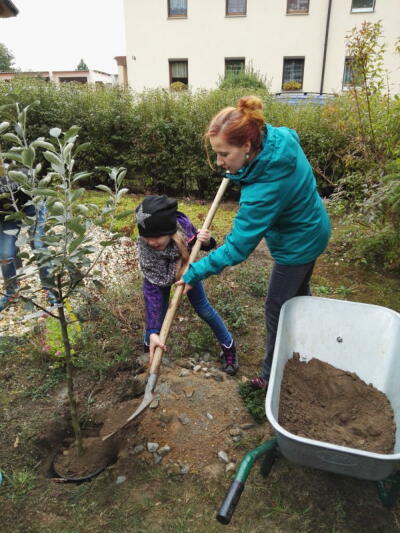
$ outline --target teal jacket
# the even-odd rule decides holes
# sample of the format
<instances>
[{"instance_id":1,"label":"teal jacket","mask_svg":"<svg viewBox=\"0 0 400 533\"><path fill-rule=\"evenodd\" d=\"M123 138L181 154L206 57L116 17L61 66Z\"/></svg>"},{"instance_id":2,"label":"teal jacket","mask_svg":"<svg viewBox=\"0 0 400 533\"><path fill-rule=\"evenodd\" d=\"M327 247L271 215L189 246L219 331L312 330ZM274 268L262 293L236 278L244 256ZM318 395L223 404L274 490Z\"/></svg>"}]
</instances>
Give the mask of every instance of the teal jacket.
<instances>
[{"instance_id":1,"label":"teal jacket","mask_svg":"<svg viewBox=\"0 0 400 533\"><path fill-rule=\"evenodd\" d=\"M317 190L316 181L309 163L300 145L298 136L295 131L285 127L274 127L268 124L265 130L262 150L250 164L241 168L235 175L227 173L227 177L241 185L240 206L234 221L232 230L226 238L225 243L202 259L190 265L183 278L185 282L191 285L214 274L221 272L225 267L237 264L245 260L264 237L271 254L276 262L283 265L301 265L314 261L326 248L330 234L330 225L329 218Z\"/></svg>"}]
</instances>

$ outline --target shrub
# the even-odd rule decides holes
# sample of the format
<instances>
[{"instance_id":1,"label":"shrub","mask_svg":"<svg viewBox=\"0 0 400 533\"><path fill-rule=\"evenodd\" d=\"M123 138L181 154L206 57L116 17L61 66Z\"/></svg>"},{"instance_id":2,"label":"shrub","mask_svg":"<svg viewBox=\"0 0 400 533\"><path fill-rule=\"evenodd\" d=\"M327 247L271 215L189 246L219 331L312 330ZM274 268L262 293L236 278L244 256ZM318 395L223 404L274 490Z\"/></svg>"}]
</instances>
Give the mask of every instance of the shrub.
<instances>
[{"instance_id":1,"label":"shrub","mask_svg":"<svg viewBox=\"0 0 400 533\"><path fill-rule=\"evenodd\" d=\"M178 82L173 82L170 86L170 90L173 91L179 92L187 89L188 88L186 84L182 82L176 81Z\"/></svg>"},{"instance_id":2,"label":"shrub","mask_svg":"<svg viewBox=\"0 0 400 533\"><path fill-rule=\"evenodd\" d=\"M220 77L218 84L219 89L243 88L250 89L260 89L267 90L267 82L266 77L261 74L260 72L255 70L251 64L243 69L237 72L228 71L225 75L225 77Z\"/></svg>"},{"instance_id":3,"label":"shrub","mask_svg":"<svg viewBox=\"0 0 400 533\"><path fill-rule=\"evenodd\" d=\"M301 83L297 81L293 80L292 80L284 83L282 87L283 90L288 91L300 90L302 87Z\"/></svg>"}]
</instances>

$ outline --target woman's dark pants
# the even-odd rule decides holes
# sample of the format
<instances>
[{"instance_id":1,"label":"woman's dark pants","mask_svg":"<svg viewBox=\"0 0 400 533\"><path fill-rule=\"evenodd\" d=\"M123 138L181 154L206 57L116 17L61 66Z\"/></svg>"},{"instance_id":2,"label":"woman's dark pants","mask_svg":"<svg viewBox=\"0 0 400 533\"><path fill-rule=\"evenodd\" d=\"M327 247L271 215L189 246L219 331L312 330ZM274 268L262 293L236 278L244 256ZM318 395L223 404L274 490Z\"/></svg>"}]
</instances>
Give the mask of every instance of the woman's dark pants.
<instances>
[{"instance_id":1,"label":"woman's dark pants","mask_svg":"<svg viewBox=\"0 0 400 533\"><path fill-rule=\"evenodd\" d=\"M261 376L265 379L269 379L271 368L279 318L281 307L285 302L293 297L311 295L310 284L310 280L315 263L315 261L302 265L282 265L275 263L271 274L265 305L265 311L267 334L266 354L263 362L263 366Z\"/></svg>"}]
</instances>

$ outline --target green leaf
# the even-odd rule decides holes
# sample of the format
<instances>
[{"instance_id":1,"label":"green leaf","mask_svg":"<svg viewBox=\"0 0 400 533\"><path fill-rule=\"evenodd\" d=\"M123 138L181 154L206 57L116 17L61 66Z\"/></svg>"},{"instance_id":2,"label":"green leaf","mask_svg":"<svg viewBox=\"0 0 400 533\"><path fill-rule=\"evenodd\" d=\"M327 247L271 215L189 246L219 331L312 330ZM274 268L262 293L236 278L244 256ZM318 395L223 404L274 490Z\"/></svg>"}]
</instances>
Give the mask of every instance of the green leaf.
<instances>
[{"instance_id":1,"label":"green leaf","mask_svg":"<svg viewBox=\"0 0 400 533\"><path fill-rule=\"evenodd\" d=\"M119 220L120 219L124 218L135 213L135 209L129 209L117 214L115 218Z\"/></svg>"},{"instance_id":2,"label":"green leaf","mask_svg":"<svg viewBox=\"0 0 400 533\"><path fill-rule=\"evenodd\" d=\"M29 147L25 149L24 149L21 154L22 156L22 160L24 165L30 168L33 164L36 155L35 150L33 147Z\"/></svg>"},{"instance_id":3,"label":"green leaf","mask_svg":"<svg viewBox=\"0 0 400 533\"><path fill-rule=\"evenodd\" d=\"M20 170L9 170L8 173L11 179L15 181L19 185L29 186L29 182L28 178L25 173L18 171Z\"/></svg>"},{"instance_id":4,"label":"green leaf","mask_svg":"<svg viewBox=\"0 0 400 533\"><path fill-rule=\"evenodd\" d=\"M97 279L92 279L92 281L96 288L101 291L105 289L105 287L102 282Z\"/></svg>"},{"instance_id":5,"label":"green leaf","mask_svg":"<svg viewBox=\"0 0 400 533\"><path fill-rule=\"evenodd\" d=\"M85 226L81 224L79 220L75 217L67 221L66 226L70 229L76 233L83 236L86 230Z\"/></svg>"},{"instance_id":6,"label":"green leaf","mask_svg":"<svg viewBox=\"0 0 400 533\"><path fill-rule=\"evenodd\" d=\"M79 204L76 206L76 210L81 214L85 216L88 216L90 213L89 209L83 204Z\"/></svg>"},{"instance_id":7,"label":"green leaf","mask_svg":"<svg viewBox=\"0 0 400 533\"><path fill-rule=\"evenodd\" d=\"M89 147L91 144L90 142L86 142L79 145L78 146L75 152L76 155L80 153L82 151Z\"/></svg>"},{"instance_id":8,"label":"green leaf","mask_svg":"<svg viewBox=\"0 0 400 533\"><path fill-rule=\"evenodd\" d=\"M22 158L21 154L14 152L7 152L2 154L3 155L3 159L10 159L18 162L22 164Z\"/></svg>"},{"instance_id":9,"label":"green leaf","mask_svg":"<svg viewBox=\"0 0 400 533\"><path fill-rule=\"evenodd\" d=\"M17 144L20 146L22 146L22 142L20 138L16 135L13 133L7 133L2 136L2 137L4 140L16 143Z\"/></svg>"},{"instance_id":10,"label":"green leaf","mask_svg":"<svg viewBox=\"0 0 400 533\"><path fill-rule=\"evenodd\" d=\"M76 136L78 133L80 129L80 127L76 125L72 125L64 134L64 140L67 141L72 137Z\"/></svg>"},{"instance_id":11,"label":"green leaf","mask_svg":"<svg viewBox=\"0 0 400 533\"><path fill-rule=\"evenodd\" d=\"M64 212L64 207L63 203L59 201L56 201L50 205L49 206L48 208L50 213L53 214L58 215L62 215Z\"/></svg>"},{"instance_id":12,"label":"green leaf","mask_svg":"<svg viewBox=\"0 0 400 533\"><path fill-rule=\"evenodd\" d=\"M68 159L70 157L71 153L72 150L74 145L72 143L68 143L63 149L63 155L64 159Z\"/></svg>"},{"instance_id":13,"label":"green leaf","mask_svg":"<svg viewBox=\"0 0 400 533\"><path fill-rule=\"evenodd\" d=\"M118 174L117 179L117 184L120 185L124 179L127 173L127 169L124 169Z\"/></svg>"},{"instance_id":14,"label":"green leaf","mask_svg":"<svg viewBox=\"0 0 400 533\"><path fill-rule=\"evenodd\" d=\"M80 235L79 237L71 241L70 246L69 244L68 250L70 254L76 249L78 248L83 241L85 237L85 235Z\"/></svg>"},{"instance_id":15,"label":"green leaf","mask_svg":"<svg viewBox=\"0 0 400 533\"><path fill-rule=\"evenodd\" d=\"M78 199L85 193L85 189L84 188L80 188L75 190L74 190L68 194L69 196L69 201L72 203L76 201Z\"/></svg>"},{"instance_id":16,"label":"green leaf","mask_svg":"<svg viewBox=\"0 0 400 533\"><path fill-rule=\"evenodd\" d=\"M96 188L98 188L98 189L108 193L108 194L112 195L113 193L109 187L105 185L97 185Z\"/></svg>"},{"instance_id":17,"label":"green leaf","mask_svg":"<svg viewBox=\"0 0 400 533\"><path fill-rule=\"evenodd\" d=\"M0 134L1 134L5 131L7 130L10 125L10 123L5 121L1 123L0 124Z\"/></svg>"},{"instance_id":18,"label":"green leaf","mask_svg":"<svg viewBox=\"0 0 400 533\"><path fill-rule=\"evenodd\" d=\"M46 160L50 162L51 164L56 166L57 167L63 167L63 165L61 159L55 154L51 152L47 151L43 153L43 154Z\"/></svg>"},{"instance_id":19,"label":"green leaf","mask_svg":"<svg viewBox=\"0 0 400 533\"><path fill-rule=\"evenodd\" d=\"M47 186L47 185L51 183L51 177L49 176L47 176L43 178L38 182L38 188L42 188Z\"/></svg>"},{"instance_id":20,"label":"green leaf","mask_svg":"<svg viewBox=\"0 0 400 533\"><path fill-rule=\"evenodd\" d=\"M81 179L87 178L87 177L91 176L92 173L90 172L80 172L76 174L75 174L72 180L73 183Z\"/></svg>"},{"instance_id":21,"label":"green leaf","mask_svg":"<svg viewBox=\"0 0 400 533\"><path fill-rule=\"evenodd\" d=\"M50 135L51 136L57 138L61 135L62 131L60 128L55 127L55 128L50 129L49 133Z\"/></svg>"},{"instance_id":22,"label":"green leaf","mask_svg":"<svg viewBox=\"0 0 400 533\"><path fill-rule=\"evenodd\" d=\"M36 188L32 190L32 194L36 196L45 196L58 197L57 192L52 189L46 188Z\"/></svg>"},{"instance_id":23,"label":"green leaf","mask_svg":"<svg viewBox=\"0 0 400 533\"><path fill-rule=\"evenodd\" d=\"M45 141L41 138L39 138L32 142L31 145L32 146L36 148L37 147L43 148L50 151L54 152L56 149L52 143Z\"/></svg>"}]
</instances>

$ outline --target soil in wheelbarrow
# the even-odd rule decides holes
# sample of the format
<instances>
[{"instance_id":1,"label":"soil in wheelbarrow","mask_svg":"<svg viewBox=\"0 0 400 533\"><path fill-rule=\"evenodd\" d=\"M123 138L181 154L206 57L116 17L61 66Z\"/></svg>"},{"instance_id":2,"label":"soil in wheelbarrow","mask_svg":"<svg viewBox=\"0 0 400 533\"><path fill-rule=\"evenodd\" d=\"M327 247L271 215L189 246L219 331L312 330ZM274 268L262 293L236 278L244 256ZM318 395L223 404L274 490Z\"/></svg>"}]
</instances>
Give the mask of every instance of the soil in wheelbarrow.
<instances>
[{"instance_id":1,"label":"soil in wheelbarrow","mask_svg":"<svg viewBox=\"0 0 400 533\"><path fill-rule=\"evenodd\" d=\"M395 440L395 426L392 407L386 395L361 380L356 374L340 370L327 363L314 358L307 362L301 362L299 354L294 354L293 358L288 361L285 367L281 388L279 422L284 428L296 435L316 440L377 453L388 454L392 453Z\"/></svg>"}]
</instances>

